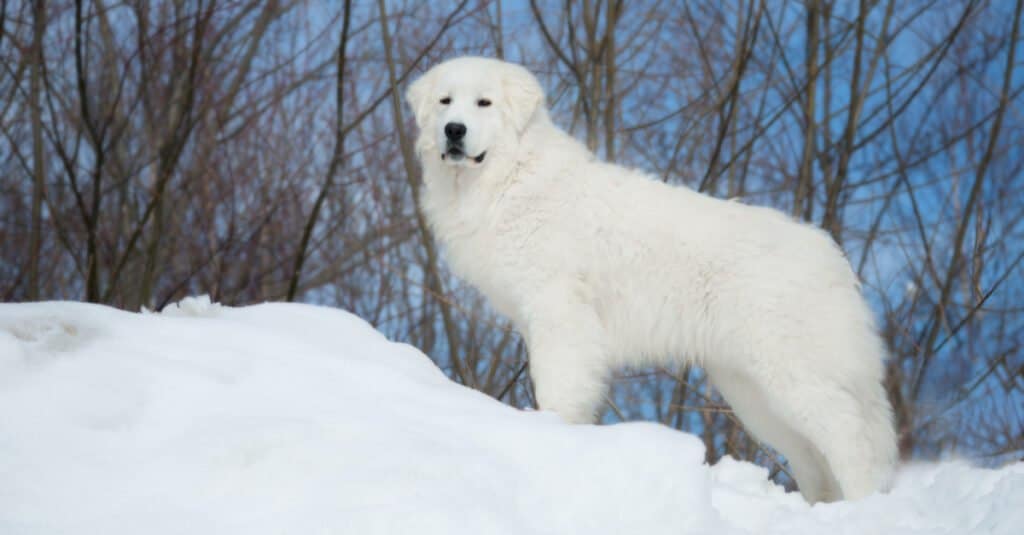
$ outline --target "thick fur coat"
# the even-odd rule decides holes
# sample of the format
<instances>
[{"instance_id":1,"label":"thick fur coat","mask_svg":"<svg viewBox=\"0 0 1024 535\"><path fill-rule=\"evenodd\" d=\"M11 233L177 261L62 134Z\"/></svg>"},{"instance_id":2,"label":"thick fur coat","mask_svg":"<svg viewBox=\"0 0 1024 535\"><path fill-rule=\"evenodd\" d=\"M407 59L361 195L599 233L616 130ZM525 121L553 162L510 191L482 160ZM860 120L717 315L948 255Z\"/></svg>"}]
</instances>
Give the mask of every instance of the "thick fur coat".
<instances>
[{"instance_id":1,"label":"thick fur coat","mask_svg":"<svg viewBox=\"0 0 1024 535\"><path fill-rule=\"evenodd\" d=\"M415 146L423 168L422 208L454 271L481 290L497 310L511 318L528 343L531 375L539 405L571 422L590 423L602 399L609 370L624 365L691 363L703 367L749 431L785 455L802 493L810 502L860 498L887 486L897 454L890 407L882 385L884 348L848 260L825 232L771 209L716 199L683 187L666 185L640 172L601 161L550 121L539 82L524 67L491 59L467 57L438 64L411 85L406 96L421 131Z\"/></svg>"}]
</instances>

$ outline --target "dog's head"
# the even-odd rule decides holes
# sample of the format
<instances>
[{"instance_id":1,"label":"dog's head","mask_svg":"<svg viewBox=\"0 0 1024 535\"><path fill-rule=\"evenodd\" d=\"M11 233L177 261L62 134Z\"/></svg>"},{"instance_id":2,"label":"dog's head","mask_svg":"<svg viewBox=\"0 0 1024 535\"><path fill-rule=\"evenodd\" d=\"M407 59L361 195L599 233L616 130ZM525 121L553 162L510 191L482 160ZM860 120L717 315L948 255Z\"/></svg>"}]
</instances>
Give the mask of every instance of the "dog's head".
<instances>
[{"instance_id":1,"label":"dog's head","mask_svg":"<svg viewBox=\"0 0 1024 535\"><path fill-rule=\"evenodd\" d=\"M406 97L421 132L417 147L422 158L439 158L443 163L453 166L479 166L485 164L489 153L493 154L498 147L516 143L543 102L543 92L536 78L522 66L493 59L474 57L464 57L447 61L432 68L409 86Z\"/></svg>"}]
</instances>

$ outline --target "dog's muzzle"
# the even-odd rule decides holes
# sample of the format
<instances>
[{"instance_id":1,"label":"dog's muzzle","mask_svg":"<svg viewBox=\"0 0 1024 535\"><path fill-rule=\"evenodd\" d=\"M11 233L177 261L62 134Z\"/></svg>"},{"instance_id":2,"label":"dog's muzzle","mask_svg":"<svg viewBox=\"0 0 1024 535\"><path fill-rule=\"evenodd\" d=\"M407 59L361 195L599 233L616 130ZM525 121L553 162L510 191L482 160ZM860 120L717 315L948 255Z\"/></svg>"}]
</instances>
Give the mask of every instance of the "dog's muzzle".
<instances>
[{"instance_id":1,"label":"dog's muzzle","mask_svg":"<svg viewBox=\"0 0 1024 535\"><path fill-rule=\"evenodd\" d=\"M458 162L468 157L464 150L461 143L454 143L450 141L447 144L445 152L441 154L441 160L449 160L453 162ZM476 156L468 156L471 160L478 164L483 162L486 156L487 152L485 151Z\"/></svg>"}]
</instances>

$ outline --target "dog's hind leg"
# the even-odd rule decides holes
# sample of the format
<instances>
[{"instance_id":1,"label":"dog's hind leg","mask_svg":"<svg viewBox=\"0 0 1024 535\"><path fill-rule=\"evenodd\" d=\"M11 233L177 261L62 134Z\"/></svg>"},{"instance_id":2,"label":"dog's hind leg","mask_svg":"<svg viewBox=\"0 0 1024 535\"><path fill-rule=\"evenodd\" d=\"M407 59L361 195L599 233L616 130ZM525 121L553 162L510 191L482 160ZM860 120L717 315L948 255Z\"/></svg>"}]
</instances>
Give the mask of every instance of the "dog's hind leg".
<instances>
[{"instance_id":1,"label":"dog's hind leg","mask_svg":"<svg viewBox=\"0 0 1024 535\"><path fill-rule=\"evenodd\" d=\"M746 376L743 372L736 372L720 368L709 367L708 372L712 382L724 396L748 431L757 439L771 446L788 460L789 470L806 500L812 503L833 501L841 498L840 488L826 460L813 442L809 440L773 408L772 399L775 393L765 391L762 385Z\"/></svg>"},{"instance_id":2,"label":"dog's hind leg","mask_svg":"<svg viewBox=\"0 0 1024 535\"><path fill-rule=\"evenodd\" d=\"M717 384L742 421L758 436L763 438L789 459L797 482L808 501L829 501L837 499L857 499L884 489L888 485L895 459L895 437L881 384L857 384L852 378L849 384L837 384L825 378L813 376L804 370L788 373L782 382L740 371L722 378Z\"/></svg>"},{"instance_id":3,"label":"dog's hind leg","mask_svg":"<svg viewBox=\"0 0 1024 535\"><path fill-rule=\"evenodd\" d=\"M825 432L812 438L824 454L842 489L843 498L849 500L858 499L878 491L887 490L898 455L890 408L881 383L857 385L857 389L836 388L836 392L823 396L822 400L833 404L834 410L818 414L824 421Z\"/></svg>"}]
</instances>

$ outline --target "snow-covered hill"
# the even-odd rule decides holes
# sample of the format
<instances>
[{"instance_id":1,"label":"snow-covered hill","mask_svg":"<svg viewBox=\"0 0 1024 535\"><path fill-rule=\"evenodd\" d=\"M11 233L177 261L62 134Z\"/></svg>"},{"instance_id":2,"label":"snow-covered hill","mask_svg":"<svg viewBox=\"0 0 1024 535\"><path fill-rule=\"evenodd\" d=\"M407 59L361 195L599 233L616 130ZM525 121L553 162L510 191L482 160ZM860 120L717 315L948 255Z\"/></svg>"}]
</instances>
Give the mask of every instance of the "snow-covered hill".
<instances>
[{"instance_id":1,"label":"snow-covered hill","mask_svg":"<svg viewBox=\"0 0 1024 535\"><path fill-rule=\"evenodd\" d=\"M635 423L601 427L563 425L554 414L518 411L451 382L415 347L390 342L357 317L334 309L282 303L230 309L192 298L160 314L136 314L76 302L0 305L0 534L308 533L485 534L663 534L708 533L723 534L1020 533L1024 522L1024 463L993 471L955 462L904 469L893 492L856 502L809 506L797 495L770 484L762 468L734 461L705 466L701 441L655 424Z\"/></svg>"}]
</instances>

